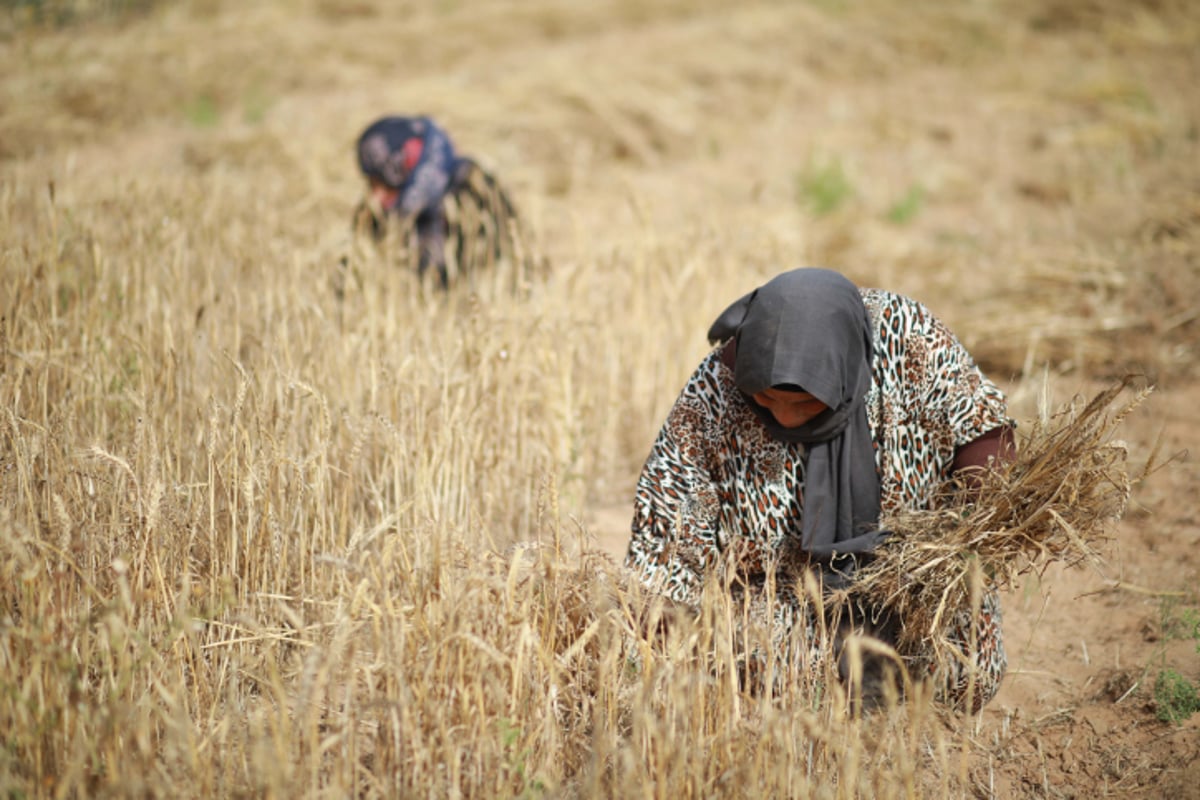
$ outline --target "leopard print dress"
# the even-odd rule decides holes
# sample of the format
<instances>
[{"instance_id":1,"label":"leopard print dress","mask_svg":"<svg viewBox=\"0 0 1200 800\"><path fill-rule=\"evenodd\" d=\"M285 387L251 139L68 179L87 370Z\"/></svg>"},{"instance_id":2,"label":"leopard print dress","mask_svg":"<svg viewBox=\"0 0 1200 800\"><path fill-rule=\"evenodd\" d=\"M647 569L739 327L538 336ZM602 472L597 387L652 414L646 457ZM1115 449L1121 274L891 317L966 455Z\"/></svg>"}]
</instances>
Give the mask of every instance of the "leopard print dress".
<instances>
[{"instance_id":1,"label":"leopard print dress","mask_svg":"<svg viewBox=\"0 0 1200 800\"><path fill-rule=\"evenodd\" d=\"M746 593L752 604L768 602L753 591L754 577L776 571L770 594L767 614L774 654L785 662L802 661L813 667L830 654L829 640L806 602L797 598L794 586L810 562L799 546L804 483L803 445L784 443L771 438L735 385L732 370L722 362L720 346L706 357L682 390L653 446L637 484L632 535L625 562L649 588L683 604L698 605L705 578L734 562L738 574L751 577ZM878 289L862 289L862 296L874 328L872 383L865 400L881 485L881 512L927 507L939 485L949 477L956 449L995 428L1012 424L1002 391L984 375L952 332L918 301ZM949 640L962 647L963 658L935 664L930 653L903 653L911 673L932 678L940 701L975 711L994 696L1007 666L1000 628L1001 613L995 591L984 595L973 646L970 615L950 620Z\"/></svg>"}]
</instances>

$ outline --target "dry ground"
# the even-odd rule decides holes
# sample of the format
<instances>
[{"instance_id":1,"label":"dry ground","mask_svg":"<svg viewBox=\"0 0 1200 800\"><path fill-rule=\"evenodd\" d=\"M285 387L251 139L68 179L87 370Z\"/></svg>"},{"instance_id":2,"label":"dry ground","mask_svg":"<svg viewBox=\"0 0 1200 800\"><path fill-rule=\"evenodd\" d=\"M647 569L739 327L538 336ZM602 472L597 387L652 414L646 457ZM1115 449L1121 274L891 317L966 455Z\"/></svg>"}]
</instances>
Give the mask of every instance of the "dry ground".
<instances>
[{"instance_id":1,"label":"dry ground","mask_svg":"<svg viewBox=\"0 0 1200 800\"><path fill-rule=\"evenodd\" d=\"M998 698L973 722L956 793L1001 797L1200 797L1200 713L1178 725L1158 721L1152 684L1164 667L1200 684L1199 632L1186 629L1200 609L1200 438L1200 10L1172 0L937 3L646 2L398 3L340 0L250 4L196 0L100 14L91 3L65 28L31 25L28 5L0 16L0 336L8 420L2 463L6 531L84 513L19 475L92 475L17 446L73 430L61 453L98 448L141 477L196 462L233 478L158 489L182 494L228 491L234 508L213 506L211 529L238 528L239 503L284 499L259 515L278 530L317 519L314 537L373 537L356 527L470 525L501 546L531 536L548 514L577 522L602 550L621 554L631 485L658 424L703 348L706 324L730 299L779 269L816 262L922 299L954 327L1027 420L1134 370L1158 388L1122 431L1134 462L1171 459L1141 484L1098 569L1051 567L1007 595L1005 627L1012 669ZM422 110L440 118L463 149L493 167L513 192L549 270L516 300L478 285L476 298L422 299L408 274L348 239L349 212L361 191L350 148L358 131L378 113ZM362 482L325 506L308 491L327 473ZM253 443L238 421L271 412L286 416ZM469 403L471 387L511 392L493 406ZM287 466L256 483L249 476L272 455ZM362 465L400 463L389 478ZM135 558L115 544L108 558ZM4 760L6 776L29 775ZM164 455L144 464L157 440ZM338 272L343 257L358 281Z\"/></svg>"}]
</instances>

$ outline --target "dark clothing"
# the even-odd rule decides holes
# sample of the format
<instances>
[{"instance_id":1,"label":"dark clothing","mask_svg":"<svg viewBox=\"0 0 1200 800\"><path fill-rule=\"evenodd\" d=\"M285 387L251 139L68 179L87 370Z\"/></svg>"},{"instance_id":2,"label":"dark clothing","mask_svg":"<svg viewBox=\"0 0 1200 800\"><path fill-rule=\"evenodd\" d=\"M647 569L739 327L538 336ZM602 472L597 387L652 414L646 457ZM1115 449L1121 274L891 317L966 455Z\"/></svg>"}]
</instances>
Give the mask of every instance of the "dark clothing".
<instances>
[{"instance_id":1,"label":"dark clothing","mask_svg":"<svg viewBox=\"0 0 1200 800\"><path fill-rule=\"evenodd\" d=\"M400 192L394 205L384 210L414 221L419 243L419 270L422 275L431 265L436 266L443 286L448 283L445 256L447 222L443 199L455 188L454 182L465 159L458 157L447 134L427 116L411 117L390 116L382 118L371 124L360 136L357 146L358 161L362 174Z\"/></svg>"}]
</instances>

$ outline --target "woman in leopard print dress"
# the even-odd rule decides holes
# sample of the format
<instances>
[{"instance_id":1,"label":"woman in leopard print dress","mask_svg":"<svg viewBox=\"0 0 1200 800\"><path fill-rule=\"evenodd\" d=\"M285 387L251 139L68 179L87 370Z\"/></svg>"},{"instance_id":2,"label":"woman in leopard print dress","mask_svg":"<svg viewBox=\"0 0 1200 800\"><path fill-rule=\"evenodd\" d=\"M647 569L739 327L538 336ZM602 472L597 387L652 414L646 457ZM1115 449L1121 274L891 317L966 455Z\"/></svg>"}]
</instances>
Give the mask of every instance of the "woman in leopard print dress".
<instances>
[{"instance_id":1,"label":"woman in leopard print dress","mask_svg":"<svg viewBox=\"0 0 1200 800\"><path fill-rule=\"evenodd\" d=\"M835 271L807 268L784 273L730 306L712 326L708 338L717 345L686 384L653 445L637 485L632 536L625 561L648 587L672 600L696 607L705 579L717 573L767 622L777 663L811 670L837 646L826 641L799 584L806 570L822 577L825 588L844 586L857 559L867 558L886 534L878 529L881 512L928 507L940 485L995 461L1012 459L1012 423L1000 388L985 377L956 337L918 301L879 289L860 289ZM933 677L936 697L951 705L976 710L994 696L1006 668L997 596L987 591L973 632L970 615L948 621L950 638L962 647L962 659L936 665L929 653L901 653L910 671Z\"/></svg>"}]
</instances>

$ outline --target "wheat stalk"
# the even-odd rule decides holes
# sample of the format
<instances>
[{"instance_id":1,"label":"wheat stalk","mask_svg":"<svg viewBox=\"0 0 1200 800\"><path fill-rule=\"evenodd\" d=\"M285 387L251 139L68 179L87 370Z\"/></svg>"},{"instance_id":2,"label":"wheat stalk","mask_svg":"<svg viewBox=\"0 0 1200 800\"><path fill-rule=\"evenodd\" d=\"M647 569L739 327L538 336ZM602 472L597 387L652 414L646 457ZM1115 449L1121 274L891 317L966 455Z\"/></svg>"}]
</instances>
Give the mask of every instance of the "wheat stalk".
<instances>
[{"instance_id":1,"label":"wheat stalk","mask_svg":"<svg viewBox=\"0 0 1200 800\"><path fill-rule=\"evenodd\" d=\"M1149 463L1139 476L1131 475L1125 443L1112 437L1121 422L1151 394L1152 387L1133 389L1134 378L1126 377L1095 396L1080 409L1074 402L1043 421L1038 420L1020 446L1016 458L1007 468L986 473L973 502L965 502L959 484L947 484L934 509L901 511L881 519L882 527L892 532L872 562L860 569L854 590L834 600L843 602L864 598L873 606L893 609L904 622L900 635L900 647L922 644L942 648L943 621L973 608L973 591L981 574L989 585L1001 590L1011 587L1019 576L1045 570L1051 563L1098 563L1113 526L1125 513L1133 484L1151 470Z\"/></svg>"}]
</instances>

